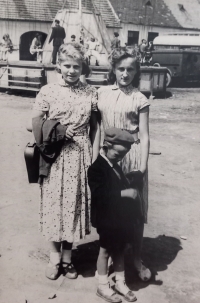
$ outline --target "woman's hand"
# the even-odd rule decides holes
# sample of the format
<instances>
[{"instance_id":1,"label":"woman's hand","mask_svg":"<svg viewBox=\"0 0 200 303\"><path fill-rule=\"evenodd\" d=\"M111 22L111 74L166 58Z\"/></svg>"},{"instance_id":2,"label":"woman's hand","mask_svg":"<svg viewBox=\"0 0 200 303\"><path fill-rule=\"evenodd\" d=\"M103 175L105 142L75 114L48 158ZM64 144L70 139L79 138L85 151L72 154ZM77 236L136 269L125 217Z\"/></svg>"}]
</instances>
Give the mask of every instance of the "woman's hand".
<instances>
[{"instance_id":1,"label":"woman's hand","mask_svg":"<svg viewBox=\"0 0 200 303\"><path fill-rule=\"evenodd\" d=\"M67 128L65 135L66 139L72 139L72 138L74 135L75 129L74 131L74 127L75 126L71 125Z\"/></svg>"},{"instance_id":2,"label":"woman's hand","mask_svg":"<svg viewBox=\"0 0 200 303\"><path fill-rule=\"evenodd\" d=\"M129 188L131 189L126 189L121 191L121 197L131 198L132 199L136 199L138 194L137 190L133 188Z\"/></svg>"}]
</instances>

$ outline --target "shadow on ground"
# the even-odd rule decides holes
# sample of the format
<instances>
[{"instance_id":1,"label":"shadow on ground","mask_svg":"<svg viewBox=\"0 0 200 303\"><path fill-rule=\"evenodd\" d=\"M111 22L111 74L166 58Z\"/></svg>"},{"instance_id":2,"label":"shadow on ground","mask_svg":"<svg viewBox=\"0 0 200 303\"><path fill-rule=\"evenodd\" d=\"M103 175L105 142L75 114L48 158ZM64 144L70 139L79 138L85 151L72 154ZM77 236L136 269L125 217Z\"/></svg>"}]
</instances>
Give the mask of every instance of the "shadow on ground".
<instances>
[{"instance_id":1,"label":"shadow on ground","mask_svg":"<svg viewBox=\"0 0 200 303\"><path fill-rule=\"evenodd\" d=\"M77 249L73 250L73 253L72 260L77 270L79 275L81 275L86 278L87 277L93 277L95 274L96 269L96 265L99 249L99 241L93 241L95 242L91 242L84 244L79 245L78 244Z\"/></svg>"},{"instance_id":2,"label":"shadow on ground","mask_svg":"<svg viewBox=\"0 0 200 303\"><path fill-rule=\"evenodd\" d=\"M171 264L176 257L179 251L182 250L181 243L177 238L165 236L164 235L153 238L144 237L143 242L143 253L142 258L146 266L151 269L152 275L152 279L148 282L142 282L138 277L138 275L134 268L133 263L133 259L132 250L128 249L126 252L125 259L126 279L127 283L132 290L138 290L146 287L151 284L158 285L162 285L163 282L160 280L156 280L156 276L160 270L161 271L167 270L169 264ZM98 258L99 245L98 241L93 241L95 242L91 242L77 246L77 250L73 250L73 261L78 272L78 273L84 277L91 277L95 276L97 256Z\"/></svg>"},{"instance_id":3,"label":"shadow on ground","mask_svg":"<svg viewBox=\"0 0 200 303\"><path fill-rule=\"evenodd\" d=\"M167 92L154 92L152 97L150 93L143 92L143 93L147 98L151 100L152 99L167 99L172 97L172 92L168 90L165 91Z\"/></svg>"},{"instance_id":4,"label":"shadow on ground","mask_svg":"<svg viewBox=\"0 0 200 303\"><path fill-rule=\"evenodd\" d=\"M148 282L144 282L139 279L137 273L134 269L133 264L133 260L132 256L129 251L126 260L126 279L129 286L132 290L138 290L146 287L151 284L157 285L161 285L164 283L160 280L156 279L158 272L167 270L169 264L173 262L177 255L180 250L182 250L181 243L177 238L160 235L159 237L153 238L144 237L143 242L143 251L142 258L146 267L150 269L152 273L152 279Z\"/></svg>"}]
</instances>

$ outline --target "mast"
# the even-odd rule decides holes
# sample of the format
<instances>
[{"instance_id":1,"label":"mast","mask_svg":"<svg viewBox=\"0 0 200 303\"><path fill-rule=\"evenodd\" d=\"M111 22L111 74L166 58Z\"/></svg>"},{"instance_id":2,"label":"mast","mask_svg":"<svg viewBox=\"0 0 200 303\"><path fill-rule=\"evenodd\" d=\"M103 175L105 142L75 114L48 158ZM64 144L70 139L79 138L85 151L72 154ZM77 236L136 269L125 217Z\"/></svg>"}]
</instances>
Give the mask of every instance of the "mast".
<instances>
[{"instance_id":1,"label":"mast","mask_svg":"<svg viewBox=\"0 0 200 303\"><path fill-rule=\"evenodd\" d=\"M81 34L82 26L82 0L79 0L79 13L80 23L80 27L79 31Z\"/></svg>"}]
</instances>

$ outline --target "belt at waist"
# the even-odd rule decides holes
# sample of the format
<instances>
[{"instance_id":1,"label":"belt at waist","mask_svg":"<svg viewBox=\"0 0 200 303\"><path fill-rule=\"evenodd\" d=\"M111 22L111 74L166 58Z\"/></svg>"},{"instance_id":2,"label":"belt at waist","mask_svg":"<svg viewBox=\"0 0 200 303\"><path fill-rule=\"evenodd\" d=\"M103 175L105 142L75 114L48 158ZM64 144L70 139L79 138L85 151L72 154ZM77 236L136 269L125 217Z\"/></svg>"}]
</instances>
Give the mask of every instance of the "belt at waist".
<instances>
[{"instance_id":1,"label":"belt at waist","mask_svg":"<svg viewBox=\"0 0 200 303\"><path fill-rule=\"evenodd\" d=\"M84 129L82 129L75 131L73 136L83 136L88 134L88 129L86 128Z\"/></svg>"}]
</instances>

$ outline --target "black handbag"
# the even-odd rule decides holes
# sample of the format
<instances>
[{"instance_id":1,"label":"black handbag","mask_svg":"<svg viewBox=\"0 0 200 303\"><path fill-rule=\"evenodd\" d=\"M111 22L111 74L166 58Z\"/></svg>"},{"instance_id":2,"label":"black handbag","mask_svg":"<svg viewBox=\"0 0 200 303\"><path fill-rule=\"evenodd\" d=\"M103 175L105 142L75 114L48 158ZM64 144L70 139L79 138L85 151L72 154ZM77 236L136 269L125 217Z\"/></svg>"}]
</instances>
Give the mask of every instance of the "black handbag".
<instances>
[{"instance_id":1,"label":"black handbag","mask_svg":"<svg viewBox=\"0 0 200 303\"><path fill-rule=\"evenodd\" d=\"M27 170L28 178L29 183L38 183L39 175L39 163L40 155L39 150L36 144L37 143L31 143L29 142L26 146L24 152L25 161Z\"/></svg>"}]
</instances>

